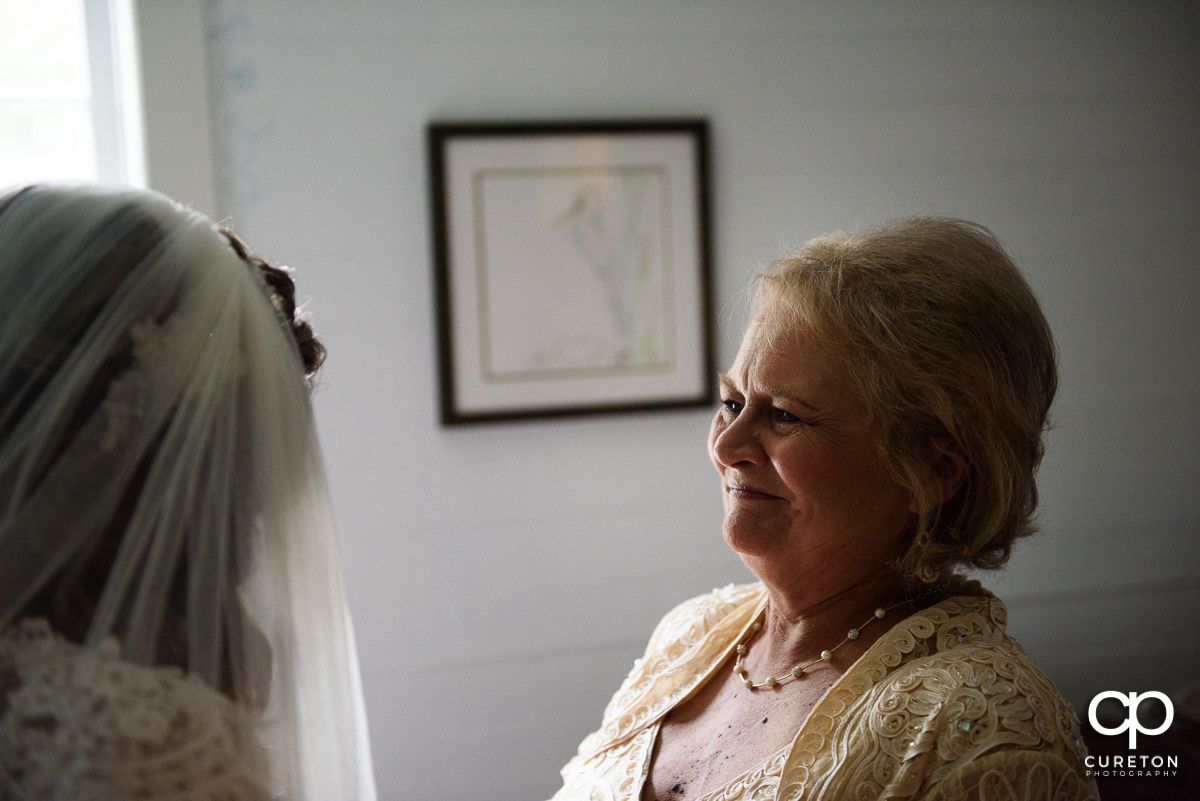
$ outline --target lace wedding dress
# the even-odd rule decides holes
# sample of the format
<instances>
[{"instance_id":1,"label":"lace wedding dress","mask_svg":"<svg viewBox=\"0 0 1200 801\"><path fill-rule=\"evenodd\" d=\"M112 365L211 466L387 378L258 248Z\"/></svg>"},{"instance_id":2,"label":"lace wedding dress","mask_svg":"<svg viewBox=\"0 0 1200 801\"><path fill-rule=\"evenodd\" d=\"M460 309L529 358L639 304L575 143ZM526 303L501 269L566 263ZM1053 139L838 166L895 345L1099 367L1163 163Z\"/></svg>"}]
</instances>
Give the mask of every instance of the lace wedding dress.
<instances>
[{"instance_id":1,"label":"lace wedding dress","mask_svg":"<svg viewBox=\"0 0 1200 801\"><path fill-rule=\"evenodd\" d=\"M64 641L42 620L24 620L0 634L0 799L18 801L107 801L143 799L182 801L257 801L271 797L253 778L262 774L261 757L247 713L199 680L171 667L149 667L121 661L115 640L87 649Z\"/></svg>"}]
</instances>

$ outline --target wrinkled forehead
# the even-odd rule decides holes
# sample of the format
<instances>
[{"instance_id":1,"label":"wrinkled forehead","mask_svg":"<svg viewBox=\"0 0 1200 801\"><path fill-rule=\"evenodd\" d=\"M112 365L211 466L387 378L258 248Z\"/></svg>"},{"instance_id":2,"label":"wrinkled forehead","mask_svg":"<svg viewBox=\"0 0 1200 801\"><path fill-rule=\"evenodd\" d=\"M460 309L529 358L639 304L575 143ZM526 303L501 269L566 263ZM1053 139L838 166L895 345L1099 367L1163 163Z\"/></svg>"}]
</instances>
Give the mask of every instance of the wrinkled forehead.
<instances>
[{"instance_id":1,"label":"wrinkled forehead","mask_svg":"<svg viewBox=\"0 0 1200 801\"><path fill-rule=\"evenodd\" d=\"M770 315L755 312L744 330L730 373L740 374L758 369L766 361L785 359L794 353L804 339L798 326Z\"/></svg>"},{"instance_id":2,"label":"wrinkled forehead","mask_svg":"<svg viewBox=\"0 0 1200 801\"><path fill-rule=\"evenodd\" d=\"M776 274L766 273L756 276L752 283L750 301L750 322L759 321L773 323L776 337L801 335L830 360L845 364L854 360L854 333L846 328L852 324L853 315L847 315L844 305L836 301L837 293L820 281L814 282L810 273L800 269Z\"/></svg>"},{"instance_id":3,"label":"wrinkled forehead","mask_svg":"<svg viewBox=\"0 0 1200 801\"><path fill-rule=\"evenodd\" d=\"M756 313L747 326L736 357L727 375L742 384L762 383L772 386L782 386L799 382L809 385L819 384L826 387L845 387L848 373L831 359L820 341L819 333L789 317L765 313Z\"/></svg>"}]
</instances>

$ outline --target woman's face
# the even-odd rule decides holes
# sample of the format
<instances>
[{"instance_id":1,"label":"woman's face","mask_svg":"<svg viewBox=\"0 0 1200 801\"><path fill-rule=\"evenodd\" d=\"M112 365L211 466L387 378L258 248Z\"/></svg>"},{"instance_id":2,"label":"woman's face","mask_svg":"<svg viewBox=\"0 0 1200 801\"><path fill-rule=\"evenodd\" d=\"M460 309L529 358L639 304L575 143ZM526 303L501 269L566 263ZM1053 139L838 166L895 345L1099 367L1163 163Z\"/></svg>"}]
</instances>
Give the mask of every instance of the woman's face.
<instances>
[{"instance_id":1,"label":"woman's face","mask_svg":"<svg viewBox=\"0 0 1200 801\"><path fill-rule=\"evenodd\" d=\"M867 408L848 391L835 365L827 363L801 331L757 318L750 324L730 372L721 378L721 404L710 429L709 454L723 481L725 540L761 576L761 567L795 577L812 576L811 570L852 564L872 571L896 556L912 515L912 496L877 466L871 438L871 425Z\"/></svg>"}]
</instances>

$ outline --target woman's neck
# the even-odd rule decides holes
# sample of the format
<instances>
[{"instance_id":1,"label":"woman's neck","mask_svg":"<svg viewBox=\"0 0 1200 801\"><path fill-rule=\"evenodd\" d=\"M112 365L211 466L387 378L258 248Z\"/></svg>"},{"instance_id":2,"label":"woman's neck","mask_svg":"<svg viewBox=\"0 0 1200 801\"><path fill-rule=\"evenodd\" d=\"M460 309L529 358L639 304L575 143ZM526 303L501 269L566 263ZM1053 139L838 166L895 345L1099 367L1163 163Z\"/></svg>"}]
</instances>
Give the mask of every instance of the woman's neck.
<instances>
[{"instance_id":1,"label":"woman's neck","mask_svg":"<svg viewBox=\"0 0 1200 801\"><path fill-rule=\"evenodd\" d=\"M773 675L785 673L797 664L819 659L823 651L833 651L833 658L826 661L843 670L894 624L915 610L916 604L904 594L895 575L891 571L864 577L855 582L836 587L806 586L801 592L794 587L790 592L766 582L768 597L762 632L755 637L757 647L747 658L747 664L757 663L761 671ZM878 617L876 610L884 610L884 618Z\"/></svg>"}]
</instances>

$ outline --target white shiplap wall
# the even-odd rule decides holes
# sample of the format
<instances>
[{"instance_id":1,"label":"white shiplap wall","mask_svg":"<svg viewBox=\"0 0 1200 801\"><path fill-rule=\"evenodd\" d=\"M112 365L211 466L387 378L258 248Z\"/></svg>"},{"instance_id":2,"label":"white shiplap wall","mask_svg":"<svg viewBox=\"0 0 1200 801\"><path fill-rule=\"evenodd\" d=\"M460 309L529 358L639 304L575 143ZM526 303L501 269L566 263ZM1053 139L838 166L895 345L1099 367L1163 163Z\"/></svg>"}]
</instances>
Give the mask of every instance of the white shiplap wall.
<instances>
[{"instance_id":1,"label":"white shiplap wall","mask_svg":"<svg viewBox=\"0 0 1200 801\"><path fill-rule=\"evenodd\" d=\"M430 119L705 115L712 123L716 262L723 367L735 352L740 320L731 300L752 268L817 233L909 213L950 213L987 223L1007 243L1039 292L1061 343L1063 384L1043 475L1043 536L1022 544L1005 576L986 579L1010 604L1012 629L1078 706L1102 689L1167 690L1200 674L1200 639L1179 624L1200 614L1200 356L1200 155L1198 145L1200 6L1186 2L798 2L699 0L396 0L214 0L207 5L209 78L219 165L218 216L229 214L255 248L293 265L331 356L316 402L338 509L349 590L357 620L381 799L432 801L547 798L557 786L557 770L591 726L659 616L677 600L749 574L720 542L717 484L703 450L708 413L687 412L445 430L436 425L431 271L423 128Z\"/></svg>"}]
</instances>

